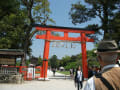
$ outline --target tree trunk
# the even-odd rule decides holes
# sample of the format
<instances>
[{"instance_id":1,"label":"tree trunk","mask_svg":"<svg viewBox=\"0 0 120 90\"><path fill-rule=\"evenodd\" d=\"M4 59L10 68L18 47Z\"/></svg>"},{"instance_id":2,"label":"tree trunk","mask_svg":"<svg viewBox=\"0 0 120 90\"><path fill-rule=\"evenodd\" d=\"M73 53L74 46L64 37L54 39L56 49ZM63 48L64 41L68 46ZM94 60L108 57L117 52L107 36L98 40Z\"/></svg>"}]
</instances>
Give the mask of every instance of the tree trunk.
<instances>
[{"instance_id":1,"label":"tree trunk","mask_svg":"<svg viewBox=\"0 0 120 90\"><path fill-rule=\"evenodd\" d=\"M31 42L30 37L30 33L32 29L32 25L28 26L28 29L25 30L27 30L25 40L24 47L25 57L24 55L25 63L26 65L27 54L29 46L30 40Z\"/></svg>"},{"instance_id":2,"label":"tree trunk","mask_svg":"<svg viewBox=\"0 0 120 90\"><path fill-rule=\"evenodd\" d=\"M24 45L24 49L25 55L24 57L25 61L25 65L26 63L26 59L29 46L30 41L31 39L30 38L30 34L32 30L32 25L34 22L33 18L32 17L32 9L34 0L29 1L25 1L23 0L23 2L27 9L27 13L29 20L30 18L30 23L27 28L26 31L25 41Z\"/></svg>"}]
</instances>

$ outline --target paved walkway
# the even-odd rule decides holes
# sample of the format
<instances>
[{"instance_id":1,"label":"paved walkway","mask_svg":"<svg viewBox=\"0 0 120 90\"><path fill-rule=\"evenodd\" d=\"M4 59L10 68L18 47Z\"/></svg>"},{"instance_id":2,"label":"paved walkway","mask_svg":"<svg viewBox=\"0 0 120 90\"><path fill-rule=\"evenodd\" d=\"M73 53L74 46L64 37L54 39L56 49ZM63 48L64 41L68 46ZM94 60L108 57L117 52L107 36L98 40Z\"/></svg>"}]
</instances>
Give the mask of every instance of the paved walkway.
<instances>
[{"instance_id":1,"label":"paved walkway","mask_svg":"<svg viewBox=\"0 0 120 90\"><path fill-rule=\"evenodd\" d=\"M53 76L53 72L48 70L48 74L47 74L49 79L71 79L70 75L65 75L57 72L56 71L55 76Z\"/></svg>"},{"instance_id":2,"label":"paved walkway","mask_svg":"<svg viewBox=\"0 0 120 90\"><path fill-rule=\"evenodd\" d=\"M0 90L77 90L77 88L75 88L74 81L70 79L69 75L68 77L67 75L66 78L64 74L57 73L56 71L56 75L57 76L53 77L53 73L50 71L48 71L48 77L51 79L48 81L37 81L39 80L26 81L22 84L0 84Z\"/></svg>"}]
</instances>

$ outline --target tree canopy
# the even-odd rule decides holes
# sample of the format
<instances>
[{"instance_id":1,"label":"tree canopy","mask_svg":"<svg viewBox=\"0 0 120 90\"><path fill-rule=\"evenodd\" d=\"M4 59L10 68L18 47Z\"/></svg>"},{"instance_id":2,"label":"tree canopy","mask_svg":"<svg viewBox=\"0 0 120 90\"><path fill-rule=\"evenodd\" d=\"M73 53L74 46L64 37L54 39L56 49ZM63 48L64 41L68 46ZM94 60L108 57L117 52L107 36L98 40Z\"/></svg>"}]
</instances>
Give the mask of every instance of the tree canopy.
<instances>
[{"instance_id":1,"label":"tree canopy","mask_svg":"<svg viewBox=\"0 0 120 90\"><path fill-rule=\"evenodd\" d=\"M3 49L3 48L8 49L23 49L25 53L25 58L26 60L26 55L30 56L31 54L31 50L30 46L32 45L32 38L35 34L38 31L33 28L33 24L37 23L42 24L47 24L47 22L51 22L54 23L54 21L50 18L49 14L51 13L49 6L49 4L48 0L11 0L7 0L7 2L6 4L6 0L1 0L0 3L0 36L0 48Z\"/></svg>"},{"instance_id":2,"label":"tree canopy","mask_svg":"<svg viewBox=\"0 0 120 90\"><path fill-rule=\"evenodd\" d=\"M57 61L59 61L59 67L62 67L60 66L65 67L66 70L68 70L72 68L74 68L74 69L78 67L78 66L82 66L82 53L79 54L70 56L65 56L61 59ZM92 65L99 66L99 63L96 58L96 54L92 51L94 51L94 49L92 50L88 50L87 53L87 58L88 66L94 66Z\"/></svg>"},{"instance_id":3,"label":"tree canopy","mask_svg":"<svg viewBox=\"0 0 120 90\"><path fill-rule=\"evenodd\" d=\"M32 38L35 34L36 32L37 34L37 30L35 29L33 29L33 25L36 23L42 24L46 24L48 21L52 22L54 21L50 18L49 14L51 13L49 6L49 4L48 0L21 0L21 3L22 9L25 9L26 13L27 16L25 20L26 20L26 24L24 25L25 27L25 38L24 45L25 57L26 59L26 55L28 54L29 51L30 53L29 49L30 44L31 46Z\"/></svg>"},{"instance_id":4,"label":"tree canopy","mask_svg":"<svg viewBox=\"0 0 120 90\"><path fill-rule=\"evenodd\" d=\"M51 68L58 68L58 60L56 55L54 55L48 60L50 60L50 64Z\"/></svg>"},{"instance_id":5,"label":"tree canopy","mask_svg":"<svg viewBox=\"0 0 120 90\"><path fill-rule=\"evenodd\" d=\"M5 0L1 0L0 3L0 14L1 12L0 17L0 48L3 49L23 49L23 45L24 37L25 33L24 35L24 25L25 23L24 18L25 20L24 10L21 10L20 7L20 2L17 0L13 0L11 3L11 0L7 0L7 4Z\"/></svg>"},{"instance_id":6,"label":"tree canopy","mask_svg":"<svg viewBox=\"0 0 120 90\"><path fill-rule=\"evenodd\" d=\"M73 24L79 24L84 23L88 21L92 21L93 19L98 18L100 19L100 22L99 21L95 21L97 22L93 24L91 24L86 27L94 30L95 30L97 34L102 35L103 35L104 40L105 39L112 39L110 38L114 39L115 38L111 37L111 33L118 33L118 30L115 28L119 28L117 27L118 25L119 27L120 23L118 23L116 22L120 22L117 20L120 19L118 14L120 7L119 9L120 3L120 1L118 0L108 0L110 1L106 0L84 0L84 3L81 3L80 1L74 4L72 4L72 8L71 9L70 14L72 21ZM119 35L116 35L117 40L119 39ZM104 34L100 31L102 30L104 33ZM115 23L117 23L117 25L116 27ZM98 37L95 35L98 39L100 37ZM99 24L95 24L98 23L101 23ZM112 24L113 22L114 24Z\"/></svg>"}]
</instances>

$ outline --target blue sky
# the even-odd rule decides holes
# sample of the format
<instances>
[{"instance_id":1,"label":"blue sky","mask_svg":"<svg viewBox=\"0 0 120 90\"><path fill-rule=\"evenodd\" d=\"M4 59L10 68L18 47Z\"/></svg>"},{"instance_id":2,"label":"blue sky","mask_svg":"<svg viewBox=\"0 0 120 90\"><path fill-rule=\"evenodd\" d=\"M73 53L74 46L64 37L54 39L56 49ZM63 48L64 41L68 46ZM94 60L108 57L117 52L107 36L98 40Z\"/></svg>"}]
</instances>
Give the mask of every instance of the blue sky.
<instances>
[{"instance_id":1,"label":"blue sky","mask_svg":"<svg viewBox=\"0 0 120 90\"><path fill-rule=\"evenodd\" d=\"M93 20L86 23L75 25L72 24L69 14L69 12L71 8L71 4L75 3L80 0L49 0L50 4L50 8L52 12L53 13L49 16L57 23L54 25L58 26L71 27L76 27L83 28L89 24L95 23L99 23L100 22L99 19L93 19ZM75 48L71 48L71 43L66 43L65 42L65 46L67 44L68 46L68 48L62 47L52 47L53 43L51 43L50 46L49 58L53 55L58 55L56 56L60 59L66 55L71 56L71 55L75 55L81 53L81 45L80 43L72 44L77 47ZM44 40L38 39L33 38L33 45L31 46L32 50L32 55L36 57L40 56L43 57L44 45ZM90 42L88 43L87 44L87 50L90 50L94 48L94 44ZM70 34L68 35L73 37L76 36L80 36L80 34L75 34L75 33L74 34Z\"/></svg>"}]
</instances>

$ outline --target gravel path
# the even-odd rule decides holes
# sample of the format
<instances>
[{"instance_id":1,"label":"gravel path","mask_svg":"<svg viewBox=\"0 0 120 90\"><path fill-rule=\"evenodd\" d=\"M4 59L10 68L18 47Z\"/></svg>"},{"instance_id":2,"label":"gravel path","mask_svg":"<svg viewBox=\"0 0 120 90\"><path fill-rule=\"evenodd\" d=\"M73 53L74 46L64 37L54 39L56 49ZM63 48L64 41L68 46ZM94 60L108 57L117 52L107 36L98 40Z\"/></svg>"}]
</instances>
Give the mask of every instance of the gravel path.
<instances>
[{"instance_id":1,"label":"gravel path","mask_svg":"<svg viewBox=\"0 0 120 90\"><path fill-rule=\"evenodd\" d=\"M74 81L70 79L65 79L64 75L65 77L65 75L58 73L57 72L55 77L54 79L53 75L51 71L48 71L48 77L51 78L53 78L48 81L40 81L36 80L28 81L24 81L24 83L22 84L0 84L0 90L77 90L77 88L75 88ZM58 77L60 78L55 78Z\"/></svg>"},{"instance_id":2,"label":"gravel path","mask_svg":"<svg viewBox=\"0 0 120 90\"><path fill-rule=\"evenodd\" d=\"M76 87L75 89L74 84L72 80L68 80L58 79L60 80L56 79L53 79L49 81L26 81L22 84L0 84L0 90L76 90Z\"/></svg>"}]
</instances>

